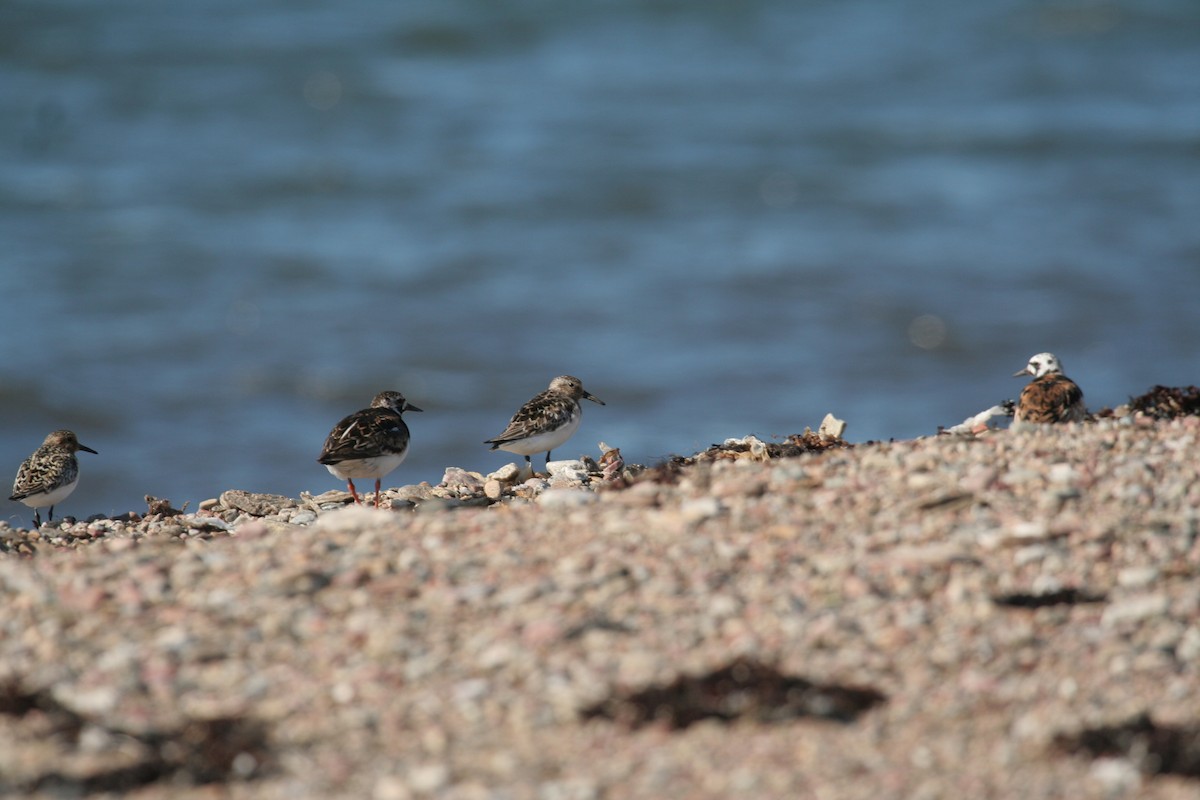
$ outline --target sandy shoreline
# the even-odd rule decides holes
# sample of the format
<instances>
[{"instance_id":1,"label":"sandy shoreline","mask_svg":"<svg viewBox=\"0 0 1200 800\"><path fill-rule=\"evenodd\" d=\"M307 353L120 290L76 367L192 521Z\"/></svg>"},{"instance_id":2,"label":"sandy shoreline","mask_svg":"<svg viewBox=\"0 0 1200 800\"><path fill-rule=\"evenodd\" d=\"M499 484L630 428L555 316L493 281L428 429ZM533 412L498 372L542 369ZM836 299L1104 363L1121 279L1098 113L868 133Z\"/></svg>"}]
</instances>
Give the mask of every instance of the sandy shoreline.
<instances>
[{"instance_id":1,"label":"sandy shoreline","mask_svg":"<svg viewBox=\"0 0 1200 800\"><path fill-rule=\"evenodd\" d=\"M333 507L335 494L288 504L234 494L198 515L79 524L59 537L0 528L0 579L5 609L0 651L0 793L65 795L113 790L156 796L446 798L802 797L1194 797L1200 789L1200 417L1166 421L1143 419L867 445L760 461L749 454L654 472L627 488L595 490L594 477L563 474L533 501L489 505L487 477L455 473L444 487L402 487L388 496L416 512ZM261 517L230 505L257 502Z\"/></svg>"}]
</instances>

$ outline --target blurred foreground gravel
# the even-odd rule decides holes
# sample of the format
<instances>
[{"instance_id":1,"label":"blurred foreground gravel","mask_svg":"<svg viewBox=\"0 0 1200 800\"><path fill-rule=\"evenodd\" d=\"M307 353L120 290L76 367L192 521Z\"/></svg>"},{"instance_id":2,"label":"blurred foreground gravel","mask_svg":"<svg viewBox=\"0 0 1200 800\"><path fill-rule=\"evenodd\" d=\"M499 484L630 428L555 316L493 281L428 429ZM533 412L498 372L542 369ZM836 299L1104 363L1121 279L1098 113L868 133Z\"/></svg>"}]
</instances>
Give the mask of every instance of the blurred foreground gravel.
<instances>
[{"instance_id":1,"label":"blurred foreground gravel","mask_svg":"<svg viewBox=\"0 0 1200 800\"><path fill-rule=\"evenodd\" d=\"M1168 421L1143 418L882 444L775 458L752 446L603 483L588 462L569 462L547 483L449 470L442 487L410 486L389 491L390 510L345 507L340 493L293 500L232 492L195 514L96 520L33 532L0 527L0 795L299 798L830 798L1194 798L1200 795L1200 417Z\"/></svg>"}]
</instances>

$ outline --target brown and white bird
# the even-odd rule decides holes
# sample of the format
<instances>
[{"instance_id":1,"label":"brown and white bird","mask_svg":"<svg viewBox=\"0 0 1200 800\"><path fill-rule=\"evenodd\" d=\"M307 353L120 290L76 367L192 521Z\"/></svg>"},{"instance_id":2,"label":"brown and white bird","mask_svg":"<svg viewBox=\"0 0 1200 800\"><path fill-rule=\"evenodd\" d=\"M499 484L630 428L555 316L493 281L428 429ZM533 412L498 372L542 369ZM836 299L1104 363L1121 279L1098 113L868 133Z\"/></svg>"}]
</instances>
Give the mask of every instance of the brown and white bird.
<instances>
[{"instance_id":1,"label":"brown and white bird","mask_svg":"<svg viewBox=\"0 0 1200 800\"><path fill-rule=\"evenodd\" d=\"M406 411L422 412L420 408L410 404L399 391L384 391L375 396L369 408L361 410L342 419L331 431L317 460L334 476L347 481L349 490L356 503L362 504L354 484L354 479L375 479L375 508L379 507L381 479L400 465L407 455L411 434L401 415Z\"/></svg>"},{"instance_id":2,"label":"brown and white bird","mask_svg":"<svg viewBox=\"0 0 1200 800\"><path fill-rule=\"evenodd\" d=\"M1041 353L1031 357L1025 369L1014 373L1014 377L1032 375L1033 379L1022 391L1017 404L1014 416L1015 421L1033 423L1052 423L1082 421L1086 416L1083 393L1079 386L1063 374L1061 363L1056 356L1050 353Z\"/></svg>"},{"instance_id":3,"label":"brown and white bird","mask_svg":"<svg viewBox=\"0 0 1200 800\"><path fill-rule=\"evenodd\" d=\"M34 527L41 528L40 508L49 507L47 521L53 521L53 507L72 493L78 484L78 464L75 453L81 451L97 454L95 450L79 443L75 433L69 430L57 430L48 435L41 446L22 463L17 474L10 499L35 509Z\"/></svg>"},{"instance_id":4,"label":"brown and white bird","mask_svg":"<svg viewBox=\"0 0 1200 800\"><path fill-rule=\"evenodd\" d=\"M606 404L586 391L577 377L565 375L554 378L547 389L531 399L518 410L501 434L484 442L493 450L501 449L524 456L527 463L531 465L531 455L546 451L546 464L550 462L552 450L566 441L579 428L582 412L579 400L585 398L602 405Z\"/></svg>"}]
</instances>

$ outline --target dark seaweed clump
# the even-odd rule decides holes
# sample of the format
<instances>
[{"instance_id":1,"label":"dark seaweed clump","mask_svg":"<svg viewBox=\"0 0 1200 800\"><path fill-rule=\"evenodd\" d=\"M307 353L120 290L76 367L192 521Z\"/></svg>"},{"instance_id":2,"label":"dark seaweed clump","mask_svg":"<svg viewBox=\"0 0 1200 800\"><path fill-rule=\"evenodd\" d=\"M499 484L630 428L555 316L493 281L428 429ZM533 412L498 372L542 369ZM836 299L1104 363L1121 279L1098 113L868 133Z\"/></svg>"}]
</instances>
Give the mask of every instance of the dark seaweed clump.
<instances>
[{"instance_id":1,"label":"dark seaweed clump","mask_svg":"<svg viewBox=\"0 0 1200 800\"><path fill-rule=\"evenodd\" d=\"M705 719L727 723L742 720L760 723L781 723L807 717L849 724L887 698L873 687L815 683L800 676L784 674L773 666L746 659L739 659L722 667L701 675L681 674L667 684L651 686L636 692L617 691L596 705L581 711L582 718L616 721L634 729L653 724L662 724L677 732Z\"/></svg>"},{"instance_id":2,"label":"dark seaweed clump","mask_svg":"<svg viewBox=\"0 0 1200 800\"><path fill-rule=\"evenodd\" d=\"M1119 757L1131 759L1144 774L1170 774L1192 779L1200 778L1200 725L1195 724L1179 726L1157 724L1147 715L1143 714L1117 724L1086 729L1073 734L1060 734L1055 740L1056 747L1065 752L1095 759Z\"/></svg>"},{"instance_id":3,"label":"dark seaweed clump","mask_svg":"<svg viewBox=\"0 0 1200 800\"><path fill-rule=\"evenodd\" d=\"M1158 419L1172 419L1183 416L1200 416L1200 388L1193 385L1185 387L1171 387L1156 385L1148 392L1138 397L1131 398L1130 407L1134 412L1140 412Z\"/></svg>"}]
</instances>

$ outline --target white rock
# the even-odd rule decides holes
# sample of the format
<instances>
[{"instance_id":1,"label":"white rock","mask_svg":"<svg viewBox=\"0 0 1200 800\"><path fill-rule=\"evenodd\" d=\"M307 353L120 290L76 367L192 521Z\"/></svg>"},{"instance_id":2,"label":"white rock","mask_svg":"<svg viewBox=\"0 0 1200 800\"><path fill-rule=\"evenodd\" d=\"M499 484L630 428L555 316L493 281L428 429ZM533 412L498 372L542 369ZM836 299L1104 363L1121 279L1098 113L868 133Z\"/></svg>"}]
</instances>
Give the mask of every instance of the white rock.
<instances>
[{"instance_id":1,"label":"white rock","mask_svg":"<svg viewBox=\"0 0 1200 800\"><path fill-rule=\"evenodd\" d=\"M598 497L595 493L581 489L561 488L553 488L543 491L537 498L538 504L547 508L569 508L583 506L597 501Z\"/></svg>"},{"instance_id":2,"label":"white rock","mask_svg":"<svg viewBox=\"0 0 1200 800\"><path fill-rule=\"evenodd\" d=\"M567 480L583 482L587 480L588 474L587 468L581 460L564 460L560 461L553 461L547 464L547 471L550 476L562 480Z\"/></svg>"},{"instance_id":3,"label":"white rock","mask_svg":"<svg viewBox=\"0 0 1200 800\"><path fill-rule=\"evenodd\" d=\"M1186 662L1190 662L1194 661L1200 657L1200 628L1194 627L1190 627L1183 635L1175 649L1176 657L1182 661Z\"/></svg>"},{"instance_id":4,"label":"white rock","mask_svg":"<svg viewBox=\"0 0 1200 800\"><path fill-rule=\"evenodd\" d=\"M432 763L413 767L408 774L408 786L413 790L419 793L433 793L445 787L450 779L450 770L444 763Z\"/></svg>"},{"instance_id":5,"label":"white rock","mask_svg":"<svg viewBox=\"0 0 1200 800\"><path fill-rule=\"evenodd\" d=\"M512 484L516 482L520 474L521 470L516 463L510 462L499 469L487 475L488 480L494 480L506 484Z\"/></svg>"},{"instance_id":6,"label":"white rock","mask_svg":"<svg viewBox=\"0 0 1200 800\"><path fill-rule=\"evenodd\" d=\"M1131 567L1120 570L1117 575L1117 584L1123 587L1134 588L1146 587L1158 581L1160 574L1158 568L1146 566L1147 567Z\"/></svg>"},{"instance_id":7,"label":"white rock","mask_svg":"<svg viewBox=\"0 0 1200 800\"><path fill-rule=\"evenodd\" d=\"M411 791L402 779L397 776L383 776L376 781L372 795L373 800L410 800L413 796Z\"/></svg>"},{"instance_id":8,"label":"white rock","mask_svg":"<svg viewBox=\"0 0 1200 800\"><path fill-rule=\"evenodd\" d=\"M1048 478L1051 482L1061 484L1072 485L1078 482L1079 478L1078 472L1069 464L1060 462L1052 465L1048 472Z\"/></svg>"},{"instance_id":9,"label":"white rock","mask_svg":"<svg viewBox=\"0 0 1200 800\"><path fill-rule=\"evenodd\" d=\"M480 473L466 470L462 468L450 466L446 468L440 485L448 487L463 487L473 492L483 487L484 478Z\"/></svg>"},{"instance_id":10,"label":"white rock","mask_svg":"<svg viewBox=\"0 0 1200 800\"><path fill-rule=\"evenodd\" d=\"M1026 521L1015 524L1004 532L1005 537L1013 541L1036 541L1051 538L1051 533L1046 522Z\"/></svg>"},{"instance_id":11,"label":"white rock","mask_svg":"<svg viewBox=\"0 0 1200 800\"><path fill-rule=\"evenodd\" d=\"M541 783L537 788L537 797L541 800L596 800L602 796L599 788L594 782L585 778L567 778Z\"/></svg>"},{"instance_id":12,"label":"white rock","mask_svg":"<svg viewBox=\"0 0 1200 800\"><path fill-rule=\"evenodd\" d=\"M196 530L214 530L231 531L231 526L219 517L209 516L188 516L183 519L185 525L189 528Z\"/></svg>"},{"instance_id":13,"label":"white rock","mask_svg":"<svg viewBox=\"0 0 1200 800\"><path fill-rule=\"evenodd\" d=\"M1134 622L1165 614L1169 606L1168 597L1164 594L1151 594L1130 597L1111 604L1106 608L1101 618L1101 625L1111 626L1127 622Z\"/></svg>"},{"instance_id":14,"label":"white rock","mask_svg":"<svg viewBox=\"0 0 1200 800\"><path fill-rule=\"evenodd\" d=\"M686 522L699 522L714 517L721 513L722 507L719 501L713 497L698 497L683 501L680 506L680 513Z\"/></svg>"},{"instance_id":15,"label":"white rock","mask_svg":"<svg viewBox=\"0 0 1200 800\"><path fill-rule=\"evenodd\" d=\"M1031 585L1032 590L1035 595L1049 595L1057 593L1063 589L1063 585L1060 579L1056 576L1049 574L1042 574L1035 577Z\"/></svg>"},{"instance_id":16,"label":"white rock","mask_svg":"<svg viewBox=\"0 0 1200 800\"><path fill-rule=\"evenodd\" d=\"M73 712L84 715L99 715L111 712L116 707L120 697L117 689L110 686L102 686L84 690L78 690L74 687L60 684L52 688L51 693L55 700Z\"/></svg>"},{"instance_id":17,"label":"white rock","mask_svg":"<svg viewBox=\"0 0 1200 800\"><path fill-rule=\"evenodd\" d=\"M308 525L316 521L317 515L310 510L301 510L294 513L289 520L292 525Z\"/></svg>"},{"instance_id":18,"label":"white rock","mask_svg":"<svg viewBox=\"0 0 1200 800\"><path fill-rule=\"evenodd\" d=\"M1089 778L1101 786L1107 797L1114 797L1130 796L1140 788L1142 781L1140 769L1131 760L1124 758L1106 758L1095 759L1089 770Z\"/></svg>"},{"instance_id":19,"label":"white rock","mask_svg":"<svg viewBox=\"0 0 1200 800\"><path fill-rule=\"evenodd\" d=\"M1019 548L1013 555L1013 561L1015 566L1023 566L1027 564L1043 560L1049 552L1049 548L1045 545L1038 544Z\"/></svg>"},{"instance_id":20,"label":"white rock","mask_svg":"<svg viewBox=\"0 0 1200 800\"><path fill-rule=\"evenodd\" d=\"M847 425L845 421L834 417L831 413L827 413L820 424L818 431L820 435L836 438L841 438L846 429Z\"/></svg>"}]
</instances>

